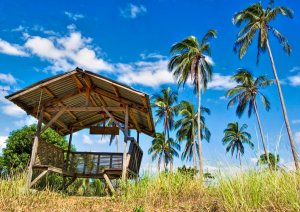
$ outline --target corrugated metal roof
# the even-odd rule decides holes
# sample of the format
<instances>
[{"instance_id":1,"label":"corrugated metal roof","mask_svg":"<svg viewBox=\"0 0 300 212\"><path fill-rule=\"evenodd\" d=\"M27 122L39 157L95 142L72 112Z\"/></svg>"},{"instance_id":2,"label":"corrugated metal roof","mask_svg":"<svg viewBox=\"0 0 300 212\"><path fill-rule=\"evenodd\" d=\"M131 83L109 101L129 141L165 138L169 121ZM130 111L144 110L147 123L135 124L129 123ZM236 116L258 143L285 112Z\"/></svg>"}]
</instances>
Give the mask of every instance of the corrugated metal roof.
<instances>
[{"instance_id":1,"label":"corrugated metal roof","mask_svg":"<svg viewBox=\"0 0 300 212\"><path fill-rule=\"evenodd\" d=\"M151 136L155 136L155 131L150 103L149 96L144 93L134 89L128 86L95 73L76 68L75 70L54 76L37 82L6 97L6 98L19 106L29 114L35 117L37 113L31 113L39 107L43 105L47 108L47 106L54 107L68 106L69 107L85 107L86 98L85 93L80 93L81 91L71 77L72 76L76 76L77 78L84 87L88 87L83 76L84 75L88 76L93 85L93 92L90 94L97 106L102 106L101 100L97 97L100 95L106 103L108 107L119 107L127 103L132 110L136 120L144 133ZM73 111L70 113L65 111L51 127L55 130L64 135L70 134L68 130L61 126L63 124L69 128L72 126L89 126L103 120L104 116L99 114L100 115L94 116L99 112L95 111ZM125 116L124 112L119 111L117 112L111 112L120 123L124 122ZM78 94L51 105L49 102L62 98L63 98L68 94L79 91ZM44 116L44 123L50 122L52 116L56 116L57 112L48 112L51 117ZM118 98L112 86L116 87L120 96ZM47 88L55 98L52 98L44 89ZM89 107L95 107L94 103L90 99L89 103ZM99 94L95 89L99 89L103 93ZM131 126L133 124L131 118L129 118ZM80 120L84 120L80 125ZM151 122L147 122L149 118Z\"/></svg>"}]
</instances>

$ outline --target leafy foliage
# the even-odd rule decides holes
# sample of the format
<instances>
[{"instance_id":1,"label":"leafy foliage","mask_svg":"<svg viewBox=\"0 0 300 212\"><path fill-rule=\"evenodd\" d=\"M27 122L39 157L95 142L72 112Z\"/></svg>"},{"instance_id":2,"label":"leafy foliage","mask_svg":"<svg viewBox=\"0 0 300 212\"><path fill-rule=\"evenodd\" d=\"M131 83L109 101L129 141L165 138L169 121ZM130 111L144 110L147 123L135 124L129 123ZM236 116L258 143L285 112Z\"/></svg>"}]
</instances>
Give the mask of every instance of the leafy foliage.
<instances>
[{"instance_id":1,"label":"leafy foliage","mask_svg":"<svg viewBox=\"0 0 300 212\"><path fill-rule=\"evenodd\" d=\"M188 167L188 169L184 164L182 167L178 167L177 171L181 174L185 176L190 176L188 177L194 178L195 174L196 174L200 171L192 167Z\"/></svg>"},{"instance_id":2,"label":"leafy foliage","mask_svg":"<svg viewBox=\"0 0 300 212\"><path fill-rule=\"evenodd\" d=\"M35 136L37 126L35 125L25 126L21 129L10 132L9 136L7 140L6 148L3 149L3 154L0 158L2 168L5 170L10 170L14 171L18 169L23 169L28 165L32 147L32 139L27 136ZM49 127L41 136L41 140L42 139L57 146L66 150L68 149L68 142L65 137L58 134ZM72 151L76 151L75 147L72 145Z\"/></svg>"},{"instance_id":3,"label":"leafy foliage","mask_svg":"<svg viewBox=\"0 0 300 212\"><path fill-rule=\"evenodd\" d=\"M275 156L274 154L270 153L268 153L270 164L270 168L271 166L272 170L281 169L278 165L280 160L280 156L278 155ZM262 156L261 154L258 161L258 165L263 165L268 164L267 156L266 154L262 154Z\"/></svg>"}]
</instances>

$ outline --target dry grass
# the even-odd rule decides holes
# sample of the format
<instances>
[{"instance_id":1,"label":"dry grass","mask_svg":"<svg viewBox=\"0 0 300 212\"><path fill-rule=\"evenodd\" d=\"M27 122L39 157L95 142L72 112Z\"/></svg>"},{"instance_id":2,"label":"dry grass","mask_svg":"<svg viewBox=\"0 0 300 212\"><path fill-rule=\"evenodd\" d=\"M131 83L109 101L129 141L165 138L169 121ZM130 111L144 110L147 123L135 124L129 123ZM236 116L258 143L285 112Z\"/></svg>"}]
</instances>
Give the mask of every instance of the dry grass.
<instances>
[{"instance_id":1,"label":"dry grass","mask_svg":"<svg viewBox=\"0 0 300 212\"><path fill-rule=\"evenodd\" d=\"M238 174L225 176L215 172L216 179L211 183L207 183L203 186L199 181L181 176L179 173L171 175L162 174L154 176L150 176L146 174L141 178L138 184L131 182L125 183L121 181L121 186L110 200L98 197L80 197L68 196L57 191L51 191L48 189L44 191L24 191L25 181L25 173L9 179L0 179L0 210L3 211L300 211L300 176L294 173L283 173L267 171L262 172L258 172L254 170L250 170L242 176Z\"/></svg>"}]
</instances>

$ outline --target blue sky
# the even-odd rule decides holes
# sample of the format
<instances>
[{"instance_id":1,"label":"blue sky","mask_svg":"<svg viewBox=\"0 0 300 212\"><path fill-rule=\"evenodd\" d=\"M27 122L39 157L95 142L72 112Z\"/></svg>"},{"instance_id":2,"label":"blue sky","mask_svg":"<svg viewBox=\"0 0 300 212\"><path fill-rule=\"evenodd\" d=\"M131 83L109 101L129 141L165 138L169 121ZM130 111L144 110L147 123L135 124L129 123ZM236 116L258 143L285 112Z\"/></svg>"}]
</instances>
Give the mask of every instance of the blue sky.
<instances>
[{"instance_id":1,"label":"blue sky","mask_svg":"<svg viewBox=\"0 0 300 212\"><path fill-rule=\"evenodd\" d=\"M206 116L207 126L212 134L210 144L203 140L203 155L206 162L206 169L210 169L220 162L239 164L236 159L227 154L225 158L225 150L221 142L223 131L229 122L236 122L248 124L248 129L252 136L252 141L255 145L255 152L247 147L243 163L254 165L258 144L262 150L262 145L258 132L257 120L254 115L249 119L245 114L240 120L236 117L234 108L227 110L228 101L224 97L225 92L236 84L229 80L238 68L251 68L255 76L268 74L269 78L274 78L268 54L261 55L259 66L256 66L256 41L250 48L243 60L239 60L237 55L231 51L239 29L232 24L231 18L234 13L257 1L217 0L183 1L178 0L144 1L71 1L13 1L3 0L0 5L0 64L0 89L15 91L43 79L78 67L104 75L129 85L150 95L159 91L162 86L169 87L176 90L177 86L166 66L170 57L169 50L171 45L191 35L201 39L208 29L216 29L219 37L211 41L212 59L214 66L213 82L209 83L207 92L202 95L202 105L211 108L211 116ZM272 25L288 39L293 49L291 56L287 56L273 37L269 39L278 75L282 83L282 89L294 138L298 153L300 149L300 118L299 107L300 65L298 61L300 54L300 44L298 40L300 33L299 24L299 2L288 0L274 2L282 6L289 6L294 12L294 19L279 17ZM269 150L274 153L282 129L282 136L278 148L282 163L289 167L293 167L293 160L285 127L282 128L284 122L276 85L262 91L270 100L272 109L268 113L264 110L260 100L258 105L260 117ZM18 129L27 124L31 124L36 121L3 98L11 92L0 91L0 149L5 146L5 141L10 131ZM74 144L79 151L116 151L116 145L109 146L107 140L100 140L100 136L90 136L88 131L82 131L74 136ZM152 138L142 134L141 146L144 151L143 167L154 167L158 161L151 163L151 157L147 154ZM179 91L179 102L183 99L197 103L197 98L193 93L191 87L187 86ZM189 162L182 162L180 158L175 160L175 165L192 164ZM163 131L161 124L156 127L157 132ZM262 4L266 7L269 1L263 0ZM175 132L171 132L171 136L175 137Z\"/></svg>"}]
</instances>

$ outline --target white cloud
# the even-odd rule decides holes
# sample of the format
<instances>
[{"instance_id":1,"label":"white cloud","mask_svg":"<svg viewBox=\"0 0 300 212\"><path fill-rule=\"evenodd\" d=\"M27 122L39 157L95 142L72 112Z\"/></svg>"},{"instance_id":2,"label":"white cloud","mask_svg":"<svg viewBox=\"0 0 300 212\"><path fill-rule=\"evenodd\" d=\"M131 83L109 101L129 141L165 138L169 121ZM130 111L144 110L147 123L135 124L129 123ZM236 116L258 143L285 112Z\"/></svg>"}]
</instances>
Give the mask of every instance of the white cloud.
<instances>
[{"instance_id":1,"label":"white cloud","mask_svg":"<svg viewBox=\"0 0 300 212\"><path fill-rule=\"evenodd\" d=\"M208 82L208 89L221 90L225 90L230 89L236 86L238 84L235 82L230 80L231 76L224 76L219 73L214 73L211 82Z\"/></svg>"},{"instance_id":2,"label":"white cloud","mask_svg":"<svg viewBox=\"0 0 300 212\"><path fill-rule=\"evenodd\" d=\"M298 120L292 120L293 125L294 124L296 124L300 123L300 119L296 119Z\"/></svg>"},{"instance_id":3,"label":"white cloud","mask_svg":"<svg viewBox=\"0 0 300 212\"><path fill-rule=\"evenodd\" d=\"M19 25L19 27L15 29L10 30L12 31L21 31L25 28L23 26Z\"/></svg>"},{"instance_id":4,"label":"white cloud","mask_svg":"<svg viewBox=\"0 0 300 212\"><path fill-rule=\"evenodd\" d=\"M167 68L168 60L157 60L159 61L150 62L142 61L136 62L132 64L117 64L117 71L120 73L118 77L118 81L128 84L141 84L145 86L156 87L162 84L173 83L174 83L173 76L173 74L167 70Z\"/></svg>"},{"instance_id":5,"label":"white cloud","mask_svg":"<svg viewBox=\"0 0 300 212\"><path fill-rule=\"evenodd\" d=\"M296 132L295 135L295 139L296 143L300 143L300 131L298 132Z\"/></svg>"},{"instance_id":6,"label":"white cloud","mask_svg":"<svg viewBox=\"0 0 300 212\"><path fill-rule=\"evenodd\" d=\"M298 74L294 76L288 77L289 82L290 80L290 85L295 86L293 87L300 86L300 71Z\"/></svg>"},{"instance_id":7,"label":"white cloud","mask_svg":"<svg viewBox=\"0 0 300 212\"><path fill-rule=\"evenodd\" d=\"M22 127L23 126L27 125L27 126L37 123L37 121L34 117L30 116L27 116L25 119L25 120L16 121L14 122L16 126Z\"/></svg>"},{"instance_id":8,"label":"white cloud","mask_svg":"<svg viewBox=\"0 0 300 212\"><path fill-rule=\"evenodd\" d=\"M83 134L83 144L93 144L93 142L90 138L90 137L85 134Z\"/></svg>"},{"instance_id":9,"label":"white cloud","mask_svg":"<svg viewBox=\"0 0 300 212\"><path fill-rule=\"evenodd\" d=\"M139 6L131 4L132 3L128 3L122 10L122 8L120 9L121 15L122 16L126 18L132 18L132 19L137 17L137 14L143 14L147 12L146 8L142 5Z\"/></svg>"},{"instance_id":10,"label":"white cloud","mask_svg":"<svg viewBox=\"0 0 300 212\"><path fill-rule=\"evenodd\" d=\"M97 143L102 144L109 143L110 141L110 136L102 136L104 137L100 136L102 137L97 141Z\"/></svg>"},{"instance_id":11,"label":"white cloud","mask_svg":"<svg viewBox=\"0 0 300 212\"><path fill-rule=\"evenodd\" d=\"M6 147L6 141L8 138L8 136L0 136L0 153L2 153L2 149Z\"/></svg>"},{"instance_id":12,"label":"white cloud","mask_svg":"<svg viewBox=\"0 0 300 212\"><path fill-rule=\"evenodd\" d=\"M13 105L13 104L11 105L7 105L0 107L2 108L2 112L7 115L9 115L15 117L21 117L26 114L25 111L24 111L19 107L17 105Z\"/></svg>"},{"instance_id":13,"label":"white cloud","mask_svg":"<svg viewBox=\"0 0 300 212\"><path fill-rule=\"evenodd\" d=\"M80 14L73 14L69 12L65 11L65 14L69 17L75 20L75 21L79 18L84 18L84 15Z\"/></svg>"},{"instance_id":14,"label":"white cloud","mask_svg":"<svg viewBox=\"0 0 300 212\"><path fill-rule=\"evenodd\" d=\"M290 71L290 72L294 72L295 71L300 70L300 68L295 66L296 67L293 67Z\"/></svg>"},{"instance_id":15,"label":"white cloud","mask_svg":"<svg viewBox=\"0 0 300 212\"><path fill-rule=\"evenodd\" d=\"M71 30L75 30L76 29L76 25L74 24L70 24L72 25L68 25L67 28L67 29Z\"/></svg>"},{"instance_id":16,"label":"white cloud","mask_svg":"<svg viewBox=\"0 0 300 212\"><path fill-rule=\"evenodd\" d=\"M167 58L167 56L165 56L155 53L151 53L147 55L145 54L140 54L140 56L141 56L143 60L148 58L152 58L163 59Z\"/></svg>"},{"instance_id":17,"label":"white cloud","mask_svg":"<svg viewBox=\"0 0 300 212\"><path fill-rule=\"evenodd\" d=\"M8 132L10 130L7 126L7 128L5 128L5 131Z\"/></svg>"},{"instance_id":18,"label":"white cloud","mask_svg":"<svg viewBox=\"0 0 300 212\"><path fill-rule=\"evenodd\" d=\"M258 159L256 158L251 158L251 163L252 163L256 164L258 161Z\"/></svg>"},{"instance_id":19,"label":"white cloud","mask_svg":"<svg viewBox=\"0 0 300 212\"><path fill-rule=\"evenodd\" d=\"M101 58L97 58L95 51L91 46L92 39L83 37L80 32L71 32L70 34L64 37L55 37L51 39L47 38L43 38L38 36L32 37L28 39L24 46L30 49L32 53L36 55L42 59L42 60L46 60L53 65L46 67L44 71L48 71L49 70L55 73L59 71L68 71L75 68L77 66L87 70L96 72L103 71L113 71L113 66Z\"/></svg>"},{"instance_id":20,"label":"white cloud","mask_svg":"<svg viewBox=\"0 0 300 212\"><path fill-rule=\"evenodd\" d=\"M226 100L228 99L224 96L220 96L222 97L219 97L221 101L222 100Z\"/></svg>"},{"instance_id":21,"label":"white cloud","mask_svg":"<svg viewBox=\"0 0 300 212\"><path fill-rule=\"evenodd\" d=\"M22 35L21 39L26 40L31 36L29 34L25 32L24 34L24 32L22 33L23 37Z\"/></svg>"},{"instance_id":22,"label":"white cloud","mask_svg":"<svg viewBox=\"0 0 300 212\"><path fill-rule=\"evenodd\" d=\"M3 83L11 84L12 85L16 83L16 79L10 74L6 74L0 73L0 81Z\"/></svg>"},{"instance_id":23,"label":"white cloud","mask_svg":"<svg viewBox=\"0 0 300 212\"><path fill-rule=\"evenodd\" d=\"M45 30L42 32L48 35L54 35L59 36L59 33L55 32L52 30Z\"/></svg>"},{"instance_id":24,"label":"white cloud","mask_svg":"<svg viewBox=\"0 0 300 212\"><path fill-rule=\"evenodd\" d=\"M73 133L74 136L77 136L78 134L78 132Z\"/></svg>"},{"instance_id":25,"label":"white cloud","mask_svg":"<svg viewBox=\"0 0 300 212\"><path fill-rule=\"evenodd\" d=\"M28 56L28 54L27 53L23 51L23 47L22 47L17 44L10 44L9 42L5 41L0 38L0 53L11 55L18 56Z\"/></svg>"}]
</instances>

